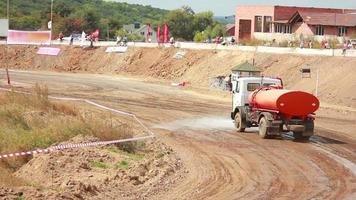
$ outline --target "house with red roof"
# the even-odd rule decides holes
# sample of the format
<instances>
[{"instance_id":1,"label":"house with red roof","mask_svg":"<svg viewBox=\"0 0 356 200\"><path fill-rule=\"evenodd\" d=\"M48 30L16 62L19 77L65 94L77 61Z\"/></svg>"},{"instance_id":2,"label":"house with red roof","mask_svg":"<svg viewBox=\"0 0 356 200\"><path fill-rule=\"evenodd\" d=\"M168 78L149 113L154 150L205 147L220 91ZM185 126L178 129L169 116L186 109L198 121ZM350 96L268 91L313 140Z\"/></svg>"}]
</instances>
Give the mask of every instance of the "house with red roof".
<instances>
[{"instance_id":1,"label":"house with red roof","mask_svg":"<svg viewBox=\"0 0 356 200\"><path fill-rule=\"evenodd\" d=\"M267 40L291 40L294 38L302 36L312 36L318 39L322 39L330 37L349 38L347 37L356 36L356 9L343 9L325 8L303 7L281 6L237 6L236 13L235 36L238 40L249 39L253 38Z\"/></svg>"}]
</instances>

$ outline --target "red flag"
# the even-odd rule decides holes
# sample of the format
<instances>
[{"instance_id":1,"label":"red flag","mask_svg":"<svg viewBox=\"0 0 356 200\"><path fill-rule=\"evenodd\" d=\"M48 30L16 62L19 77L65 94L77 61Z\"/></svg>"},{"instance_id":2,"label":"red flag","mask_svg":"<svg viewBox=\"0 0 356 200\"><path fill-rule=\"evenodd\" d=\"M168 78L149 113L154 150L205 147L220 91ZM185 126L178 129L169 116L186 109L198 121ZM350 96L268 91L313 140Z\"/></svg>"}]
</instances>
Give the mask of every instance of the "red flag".
<instances>
[{"instance_id":1,"label":"red flag","mask_svg":"<svg viewBox=\"0 0 356 200\"><path fill-rule=\"evenodd\" d=\"M169 41L169 28L167 24L164 24L164 43L168 43Z\"/></svg>"},{"instance_id":2,"label":"red flag","mask_svg":"<svg viewBox=\"0 0 356 200\"><path fill-rule=\"evenodd\" d=\"M161 42L160 38L161 34L160 35L161 29L162 28L158 25L157 29L157 33L156 38L157 36L157 42L160 43Z\"/></svg>"}]
</instances>

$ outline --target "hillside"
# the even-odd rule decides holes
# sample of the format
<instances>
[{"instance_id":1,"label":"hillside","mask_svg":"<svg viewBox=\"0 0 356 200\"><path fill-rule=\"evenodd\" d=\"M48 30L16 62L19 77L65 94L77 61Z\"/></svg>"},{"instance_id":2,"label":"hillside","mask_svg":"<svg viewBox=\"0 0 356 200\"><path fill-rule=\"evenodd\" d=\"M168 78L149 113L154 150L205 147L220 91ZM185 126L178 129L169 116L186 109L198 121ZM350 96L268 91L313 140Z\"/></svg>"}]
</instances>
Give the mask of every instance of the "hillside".
<instances>
[{"instance_id":1,"label":"hillside","mask_svg":"<svg viewBox=\"0 0 356 200\"><path fill-rule=\"evenodd\" d=\"M122 25L137 22L145 23L146 22L154 23L160 20L168 11L161 9L148 6L109 1L97 0L55 0L53 6L53 12L54 34L56 35L61 31L62 31L68 34L76 30L92 31L98 28L101 30L101 37L105 37L107 34L107 29L108 27L112 36ZM42 0L10 0L10 29L30 30L47 29L47 22L50 21L51 1L49 0L44 1ZM6 1L0 1L0 18L6 17Z\"/></svg>"}]
</instances>

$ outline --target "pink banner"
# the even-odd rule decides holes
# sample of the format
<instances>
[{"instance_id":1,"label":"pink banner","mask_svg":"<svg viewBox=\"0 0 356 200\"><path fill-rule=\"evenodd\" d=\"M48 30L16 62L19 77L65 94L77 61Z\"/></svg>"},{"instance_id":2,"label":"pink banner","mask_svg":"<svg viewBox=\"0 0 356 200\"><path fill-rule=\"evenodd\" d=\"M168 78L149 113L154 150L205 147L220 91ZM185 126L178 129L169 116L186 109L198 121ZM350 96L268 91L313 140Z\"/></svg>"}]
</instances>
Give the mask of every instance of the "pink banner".
<instances>
[{"instance_id":1,"label":"pink banner","mask_svg":"<svg viewBox=\"0 0 356 200\"><path fill-rule=\"evenodd\" d=\"M51 31L25 31L9 30L8 32L7 43L10 44L20 44L39 45L50 45L51 39Z\"/></svg>"},{"instance_id":2,"label":"pink banner","mask_svg":"<svg viewBox=\"0 0 356 200\"><path fill-rule=\"evenodd\" d=\"M59 54L60 50L59 48L42 47L40 47L37 53L37 54L44 55L48 55L57 56Z\"/></svg>"},{"instance_id":3,"label":"pink banner","mask_svg":"<svg viewBox=\"0 0 356 200\"><path fill-rule=\"evenodd\" d=\"M164 24L164 43L168 43L169 39L169 28L167 24Z\"/></svg>"}]
</instances>

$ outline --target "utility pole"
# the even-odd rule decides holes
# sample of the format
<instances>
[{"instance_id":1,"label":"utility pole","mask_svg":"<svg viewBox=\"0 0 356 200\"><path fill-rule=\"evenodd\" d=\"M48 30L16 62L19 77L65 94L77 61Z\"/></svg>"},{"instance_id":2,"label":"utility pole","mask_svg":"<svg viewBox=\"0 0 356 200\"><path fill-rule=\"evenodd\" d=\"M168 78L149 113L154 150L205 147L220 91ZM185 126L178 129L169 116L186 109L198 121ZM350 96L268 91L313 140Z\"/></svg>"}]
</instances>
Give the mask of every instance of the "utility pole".
<instances>
[{"instance_id":1,"label":"utility pole","mask_svg":"<svg viewBox=\"0 0 356 200\"><path fill-rule=\"evenodd\" d=\"M51 27L50 26L51 34L50 33L51 36L50 42L52 45L52 38L53 30L52 32L53 28L53 1L55 0L51 0L51 12L50 16L51 14L50 19L51 17L50 21Z\"/></svg>"},{"instance_id":2,"label":"utility pole","mask_svg":"<svg viewBox=\"0 0 356 200\"><path fill-rule=\"evenodd\" d=\"M11 83L9 73L8 66L9 68L8 63L9 62L8 55L8 43L6 40L6 49L5 47L6 51L5 53L6 61L6 72L8 85L12 84ZM7 13L8 27L7 27L9 31L9 22L10 24L9 15L9 0L7 0ZM7 35L7 41L8 39L8 33Z\"/></svg>"}]
</instances>

